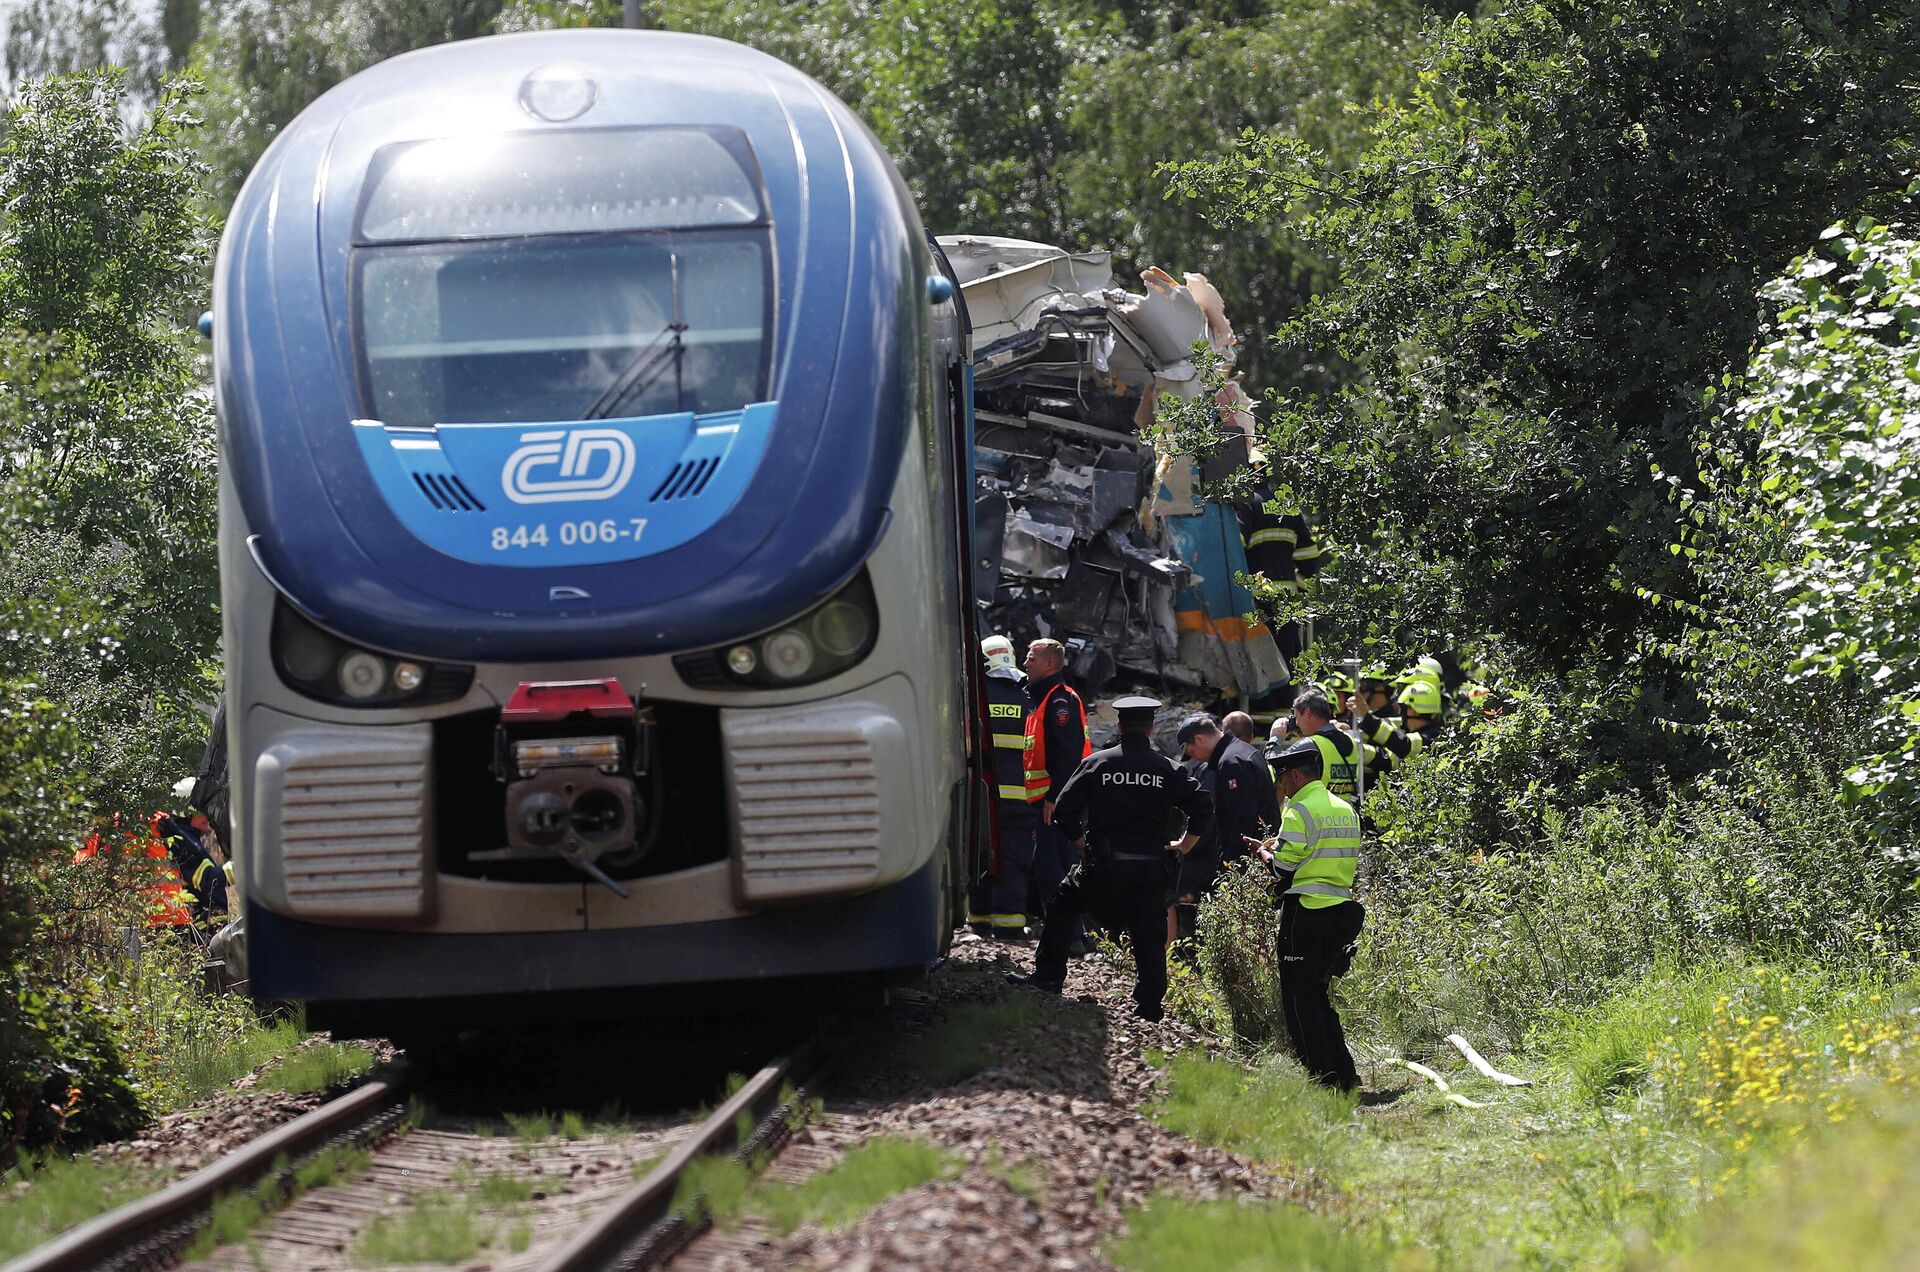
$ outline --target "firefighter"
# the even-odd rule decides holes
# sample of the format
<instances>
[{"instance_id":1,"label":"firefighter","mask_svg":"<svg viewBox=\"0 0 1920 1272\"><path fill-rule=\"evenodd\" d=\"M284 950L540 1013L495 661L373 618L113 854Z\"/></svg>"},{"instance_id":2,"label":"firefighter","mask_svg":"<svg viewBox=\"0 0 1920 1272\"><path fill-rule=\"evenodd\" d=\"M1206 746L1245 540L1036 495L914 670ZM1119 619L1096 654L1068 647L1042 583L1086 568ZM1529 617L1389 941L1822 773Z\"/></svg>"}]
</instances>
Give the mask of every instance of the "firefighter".
<instances>
[{"instance_id":1,"label":"firefighter","mask_svg":"<svg viewBox=\"0 0 1920 1272\"><path fill-rule=\"evenodd\" d=\"M1008 979L1053 994L1063 987L1071 937L1088 914L1107 927L1125 931L1131 943L1137 972L1134 994L1136 1015L1148 1021L1162 1020L1166 982L1167 912L1177 860L1191 851L1213 815L1209 802L1192 775L1154 749L1151 733L1158 701L1132 696L1115 702L1121 736L1118 745L1090 755L1056 794L1053 825L1075 842L1079 859L1050 903L1031 975L1013 974ZM1184 834L1171 829L1175 812L1185 815Z\"/></svg>"},{"instance_id":2,"label":"firefighter","mask_svg":"<svg viewBox=\"0 0 1920 1272\"><path fill-rule=\"evenodd\" d=\"M1417 759L1442 737L1443 696L1437 682L1415 680L1404 687L1399 695L1399 721L1371 714L1364 718L1361 725L1363 734L1376 748L1373 763L1381 774L1394 771Z\"/></svg>"},{"instance_id":3,"label":"firefighter","mask_svg":"<svg viewBox=\"0 0 1920 1272\"><path fill-rule=\"evenodd\" d=\"M1038 810L1029 801L1024 777L1027 724L1033 710L1024 675L1015 664L1014 645L1006 636L994 635L981 642L986 668L984 683L989 742L992 749L1000 846L997 870L978 880L969 904L969 922L978 931L1001 940L1021 940L1027 936L1027 895L1034 854L1034 831L1039 822Z\"/></svg>"},{"instance_id":4,"label":"firefighter","mask_svg":"<svg viewBox=\"0 0 1920 1272\"><path fill-rule=\"evenodd\" d=\"M1305 589L1324 563L1324 548L1315 541L1310 525L1301 511L1295 508L1277 514L1266 510L1274 495L1270 487L1262 483L1249 498L1236 505L1236 517L1243 541L1248 572L1278 586L1280 590L1293 595ZM1305 623L1286 623L1275 635L1282 654L1290 667L1307 643Z\"/></svg>"},{"instance_id":5,"label":"firefighter","mask_svg":"<svg viewBox=\"0 0 1920 1272\"><path fill-rule=\"evenodd\" d=\"M1384 664L1368 665L1361 673L1357 685L1357 697L1359 712L1362 716L1372 714L1386 719L1394 715L1393 697L1396 687L1395 676ZM1350 709L1343 714L1343 718L1350 718L1354 712Z\"/></svg>"},{"instance_id":6,"label":"firefighter","mask_svg":"<svg viewBox=\"0 0 1920 1272\"><path fill-rule=\"evenodd\" d=\"M186 889L186 894L181 899L189 904L192 917L196 923L206 923L214 916L227 914L227 879L220 865L207 850L199 834L188 821L163 813L155 821L155 834L165 848Z\"/></svg>"},{"instance_id":7,"label":"firefighter","mask_svg":"<svg viewBox=\"0 0 1920 1272\"><path fill-rule=\"evenodd\" d=\"M1086 734L1086 715L1083 701L1066 680L1065 648L1059 641L1042 638L1029 644L1025 664L1033 708L1024 729L1023 770L1026 801L1039 809L1031 874L1036 911L1042 913L1076 859L1072 844L1053 827L1054 801L1067 780L1092 750Z\"/></svg>"},{"instance_id":8,"label":"firefighter","mask_svg":"<svg viewBox=\"0 0 1920 1272\"><path fill-rule=\"evenodd\" d=\"M1360 1081L1328 990L1330 979L1348 971L1364 921L1364 911L1353 895L1361 840L1360 821L1352 805L1331 793L1321 780L1322 751L1311 737L1276 749L1272 758L1287 803L1278 835L1255 846L1284 888L1279 913L1280 996L1289 1039L1313 1080L1342 1091L1356 1092Z\"/></svg>"}]
</instances>

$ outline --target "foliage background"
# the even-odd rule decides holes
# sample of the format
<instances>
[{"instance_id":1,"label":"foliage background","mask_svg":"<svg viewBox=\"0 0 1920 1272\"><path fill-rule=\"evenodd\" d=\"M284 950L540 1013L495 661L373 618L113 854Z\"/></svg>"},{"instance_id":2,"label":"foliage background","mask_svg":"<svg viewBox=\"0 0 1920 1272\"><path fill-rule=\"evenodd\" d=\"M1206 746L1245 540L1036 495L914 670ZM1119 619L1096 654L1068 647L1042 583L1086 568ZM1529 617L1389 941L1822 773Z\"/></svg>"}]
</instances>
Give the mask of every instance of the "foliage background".
<instances>
[{"instance_id":1,"label":"foliage background","mask_svg":"<svg viewBox=\"0 0 1920 1272\"><path fill-rule=\"evenodd\" d=\"M1920 239L1911 202L1920 114L1920 5L1910 0L1552 0L1451 4L1413 0L968 0L655 0L652 25L741 39L795 63L849 100L896 155L932 227L1114 248L1119 266L1205 270L1227 294L1280 495L1307 508L1337 555L1312 593L1263 597L1275 621L1311 611L1322 641L1302 665L1448 652L1494 685L1493 712L1377 803L1370 946L1349 994L1383 1040L1413 1052L1466 1023L1517 1045L1554 1012L1596 1011L1683 966L1760 958L1906 976L1913 953L1920 669L1913 468L1920 429ZM121 1007L138 996L120 970L79 976L46 960L47 932L86 932L101 892L56 865L103 815L156 806L193 760L216 679L212 541L213 423L187 327L205 297L211 233L250 165L304 104L365 65L445 38L618 20L616 0L170 0L153 10L82 0L32 0L13 11L4 52L14 94L0 146L0 522L15 551L0 559L0 937L41 987L0 1002L8 1141L106 1134L164 1091ZM1229 887L1204 917L1190 1008L1256 1044L1273 1039L1265 898ZM87 1125L27 1081L51 1055L86 1072ZM1205 417L1165 422L1176 439L1204 446Z\"/></svg>"}]
</instances>

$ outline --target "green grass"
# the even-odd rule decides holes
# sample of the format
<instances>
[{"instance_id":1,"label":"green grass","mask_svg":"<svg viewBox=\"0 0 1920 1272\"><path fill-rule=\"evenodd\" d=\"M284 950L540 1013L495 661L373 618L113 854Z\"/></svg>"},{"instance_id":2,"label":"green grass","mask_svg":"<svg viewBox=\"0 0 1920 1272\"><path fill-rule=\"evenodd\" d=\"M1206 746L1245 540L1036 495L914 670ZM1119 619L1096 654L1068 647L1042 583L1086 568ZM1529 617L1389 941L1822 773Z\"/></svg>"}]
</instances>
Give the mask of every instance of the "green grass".
<instances>
[{"instance_id":1,"label":"green grass","mask_svg":"<svg viewBox=\"0 0 1920 1272\"><path fill-rule=\"evenodd\" d=\"M558 1138L571 1142L582 1140L590 1134L586 1117L577 1111L566 1111L558 1114L547 1111L509 1112L504 1115L514 1137L525 1142L540 1142ZM595 1122L598 1130L614 1124L610 1119Z\"/></svg>"},{"instance_id":2,"label":"green grass","mask_svg":"<svg viewBox=\"0 0 1920 1272\"><path fill-rule=\"evenodd\" d=\"M293 1053L262 1076L260 1089L282 1091L297 1094L330 1090L346 1083L373 1067L375 1058L371 1050L360 1045L329 1042L314 1045Z\"/></svg>"},{"instance_id":3,"label":"green grass","mask_svg":"<svg viewBox=\"0 0 1920 1272\"><path fill-rule=\"evenodd\" d=\"M475 1201L452 1193L435 1193L419 1198L396 1215L377 1216L353 1242L352 1253L358 1262L378 1265L462 1262L472 1258L491 1243L500 1229L497 1222L481 1215Z\"/></svg>"},{"instance_id":4,"label":"green grass","mask_svg":"<svg viewBox=\"0 0 1920 1272\"><path fill-rule=\"evenodd\" d=\"M919 1139L889 1137L870 1140L848 1151L842 1161L797 1185L773 1185L757 1191L749 1203L784 1235L809 1222L830 1231L853 1222L882 1201L931 1181L958 1175L961 1163L952 1155Z\"/></svg>"},{"instance_id":5,"label":"green grass","mask_svg":"<svg viewBox=\"0 0 1920 1272\"><path fill-rule=\"evenodd\" d=\"M54 1157L24 1160L0 1185L0 1261L14 1257L89 1219L150 1192L165 1181L161 1172L117 1162L103 1163L89 1159Z\"/></svg>"},{"instance_id":6,"label":"green grass","mask_svg":"<svg viewBox=\"0 0 1920 1272\"><path fill-rule=\"evenodd\" d=\"M1709 1207L1697 1244L1676 1262L1681 1267L1705 1272L1726 1268L1791 1268L1808 1272L1855 1272L1859 1269L1912 1267L1920 1240L1920 1113L1909 1089L1882 1092L1868 1116L1824 1128L1757 1177L1746 1195Z\"/></svg>"},{"instance_id":7,"label":"green grass","mask_svg":"<svg viewBox=\"0 0 1920 1272\"><path fill-rule=\"evenodd\" d=\"M683 1171L677 1183L673 1207L676 1213L692 1218L704 1217L718 1226L728 1226L742 1213L755 1182L755 1172L748 1164L721 1156L698 1157ZM633 1167L635 1179L643 1177L658 1163L642 1162Z\"/></svg>"},{"instance_id":8,"label":"green grass","mask_svg":"<svg viewBox=\"0 0 1920 1272\"><path fill-rule=\"evenodd\" d=\"M1821 964L1774 967L1733 961L1661 972L1584 1011L1543 1021L1518 1054L1490 1056L1496 1066L1537 1080L1533 1088L1507 1089L1477 1075L1449 1048L1421 1058L1482 1109L1461 1108L1406 1071L1375 1066L1370 1084L1407 1087L1394 1104L1360 1108L1309 1083L1290 1060L1270 1059L1254 1068L1189 1054L1166 1061L1167 1090L1150 1115L1180 1133L1268 1162L1309 1187L1318 1213L1305 1219L1291 1202L1222 1211L1168 1197L1129 1217L1130 1235L1109 1253L1124 1268L1176 1267L1184 1247L1196 1266L1415 1266L1440 1268L1651 1268L1679 1260L1703 1267L1891 1267L1920 1241L1920 1209L1909 1204L1920 1175L1920 1115L1886 1116L1886 1107L1907 1109L1920 1078L1919 983L1893 985ZM1318 1242L1328 1233L1372 1261L1341 1262ZM1368 1020L1349 1017L1364 1041Z\"/></svg>"},{"instance_id":9,"label":"green grass","mask_svg":"<svg viewBox=\"0 0 1920 1272\"><path fill-rule=\"evenodd\" d=\"M465 1172L455 1172L456 1187L432 1191L411 1199L400 1213L376 1217L353 1242L352 1256L363 1264L388 1265L465 1262L490 1249L521 1254L532 1242L532 1224L520 1211L539 1189L538 1181L496 1172L476 1178Z\"/></svg>"},{"instance_id":10,"label":"green grass","mask_svg":"<svg viewBox=\"0 0 1920 1272\"><path fill-rule=\"evenodd\" d=\"M292 1053L306 1034L293 1020L278 1020L234 1039L194 1037L162 1061L174 1085L189 1102L199 1101L228 1087L234 1081L259 1066Z\"/></svg>"},{"instance_id":11,"label":"green grass","mask_svg":"<svg viewBox=\"0 0 1920 1272\"><path fill-rule=\"evenodd\" d=\"M1240 1204L1230 1201L1198 1202L1162 1196L1129 1217L1128 1234L1110 1247L1107 1253L1118 1265L1141 1272L1190 1272L1193 1268L1214 1272L1267 1272L1272 1269L1296 1269L1302 1272L1372 1272L1389 1264L1386 1251L1376 1238L1352 1232L1293 1203Z\"/></svg>"},{"instance_id":12,"label":"green grass","mask_svg":"<svg viewBox=\"0 0 1920 1272\"><path fill-rule=\"evenodd\" d=\"M1212 1060L1201 1054L1182 1054L1168 1060L1168 1095L1148 1112L1163 1125L1194 1140L1288 1167L1293 1172L1322 1172L1342 1166L1351 1144L1354 1100L1311 1082L1295 1064L1275 1061L1250 1070L1234 1063Z\"/></svg>"},{"instance_id":13,"label":"green grass","mask_svg":"<svg viewBox=\"0 0 1920 1272\"><path fill-rule=\"evenodd\" d=\"M982 1164L987 1173L1037 1205L1044 1203L1049 1179L1045 1166L1037 1162L1010 1163L1004 1160L997 1146L990 1146Z\"/></svg>"},{"instance_id":14,"label":"green grass","mask_svg":"<svg viewBox=\"0 0 1920 1272\"><path fill-rule=\"evenodd\" d=\"M810 1222L830 1231L856 1220L882 1201L931 1181L958 1176L960 1160L922 1140L884 1136L852 1148L838 1164L796 1185L757 1182L759 1163L748 1164L721 1157L698 1158L681 1177L673 1206L679 1214L705 1217L721 1228L730 1226L747 1213L763 1217L783 1236ZM635 1166L636 1175L645 1173L645 1166Z\"/></svg>"},{"instance_id":15,"label":"green grass","mask_svg":"<svg viewBox=\"0 0 1920 1272\"><path fill-rule=\"evenodd\" d=\"M183 1255L188 1262L200 1259L222 1245L245 1245L252 1250L252 1233L267 1217L290 1204L305 1192L328 1185L363 1169L371 1159L370 1151L355 1146L343 1145L329 1148L293 1169L291 1181L283 1188L278 1179L286 1169L285 1160L277 1160L266 1181L253 1188L221 1196L215 1201L208 1224L203 1227Z\"/></svg>"}]
</instances>

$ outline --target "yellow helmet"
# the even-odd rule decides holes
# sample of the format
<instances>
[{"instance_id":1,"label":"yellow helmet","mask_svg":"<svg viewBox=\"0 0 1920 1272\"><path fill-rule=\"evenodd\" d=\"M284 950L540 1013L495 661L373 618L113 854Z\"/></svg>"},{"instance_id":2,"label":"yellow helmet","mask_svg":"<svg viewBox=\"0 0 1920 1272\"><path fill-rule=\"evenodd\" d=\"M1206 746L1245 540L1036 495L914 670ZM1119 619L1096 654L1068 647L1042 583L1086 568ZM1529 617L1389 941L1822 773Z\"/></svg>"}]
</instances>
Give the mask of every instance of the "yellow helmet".
<instances>
[{"instance_id":1,"label":"yellow helmet","mask_svg":"<svg viewBox=\"0 0 1920 1272\"><path fill-rule=\"evenodd\" d=\"M1404 710L1428 718L1438 718L1442 713L1442 695L1437 682L1421 679L1416 679L1406 685L1399 694L1397 700Z\"/></svg>"}]
</instances>

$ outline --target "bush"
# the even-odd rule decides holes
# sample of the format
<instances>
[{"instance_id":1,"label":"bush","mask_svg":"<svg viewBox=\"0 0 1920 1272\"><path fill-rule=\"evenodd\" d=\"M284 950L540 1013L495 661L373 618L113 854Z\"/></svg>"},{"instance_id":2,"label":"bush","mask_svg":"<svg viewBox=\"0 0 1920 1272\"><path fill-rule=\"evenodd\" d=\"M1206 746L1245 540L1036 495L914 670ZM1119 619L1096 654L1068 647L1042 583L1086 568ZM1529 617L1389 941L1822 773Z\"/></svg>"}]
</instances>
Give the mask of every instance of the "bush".
<instances>
[{"instance_id":1,"label":"bush","mask_svg":"<svg viewBox=\"0 0 1920 1272\"><path fill-rule=\"evenodd\" d=\"M1683 798L1596 793L1574 778L1550 785L1539 772L1571 763L1577 745L1557 722L1579 717L1579 707L1535 691L1508 691L1508 708L1394 777L1370 797L1367 809L1377 828L1362 866L1359 892L1369 914L1355 970L1339 987L1371 1030L1407 1053L1422 1053L1451 1031L1517 1043L1550 1012L1583 1008L1656 969L1722 957L1816 959L1829 966L1900 973L1917 945L1908 867L1876 845L1863 818L1837 798L1836 783L1809 760L1763 755L1735 781L1705 782ZM1250 1044L1280 1039L1271 888L1262 869L1229 872L1200 909L1195 956L1199 986L1179 989L1171 1000L1183 1014ZM1614 779L1586 775L1600 788Z\"/></svg>"},{"instance_id":2,"label":"bush","mask_svg":"<svg viewBox=\"0 0 1920 1272\"><path fill-rule=\"evenodd\" d=\"M148 1113L128 1073L127 1062L104 1014L85 998L62 985L36 989L16 988L0 1010L6 1028L0 1030L0 1150L9 1157L20 1148L36 1149L71 1144L83 1145L124 1136L146 1123Z\"/></svg>"}]
</instances>

